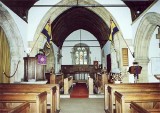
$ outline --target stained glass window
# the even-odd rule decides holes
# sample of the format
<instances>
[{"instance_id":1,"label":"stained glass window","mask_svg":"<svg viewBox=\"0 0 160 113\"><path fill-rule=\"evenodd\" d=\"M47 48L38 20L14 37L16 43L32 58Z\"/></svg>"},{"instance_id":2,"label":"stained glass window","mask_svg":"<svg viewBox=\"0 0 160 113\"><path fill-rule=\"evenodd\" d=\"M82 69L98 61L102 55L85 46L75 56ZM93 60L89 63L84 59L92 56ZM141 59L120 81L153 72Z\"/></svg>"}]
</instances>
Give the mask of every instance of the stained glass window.
<instances>
[{"instance_id":1,"label":"stained glass window","mask_svg":"<svg viewBox=\"0 0 160 113\"><path fill-rule=\"evenodd\" d=\"M89 64L89 47L85 46L87 45L81 44L82 47L75 46L73 50L75 51L73 52L75 56L75 58L74 56L75 60L72 60L76 62L72 64L81 65L87 64L85 65Z\"/></svg>"}]
</instances>

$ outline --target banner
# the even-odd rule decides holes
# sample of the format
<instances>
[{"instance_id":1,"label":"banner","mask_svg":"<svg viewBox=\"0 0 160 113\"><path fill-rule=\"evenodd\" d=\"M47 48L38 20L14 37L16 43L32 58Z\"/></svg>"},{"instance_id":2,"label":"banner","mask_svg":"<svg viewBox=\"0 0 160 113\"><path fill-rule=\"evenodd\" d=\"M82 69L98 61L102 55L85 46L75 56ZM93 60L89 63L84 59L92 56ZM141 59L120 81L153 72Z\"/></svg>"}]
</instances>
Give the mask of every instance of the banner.
<instances>
[{"instance_id":1,"label":"banner","mask_svg":"<svg viewBox=\"0 0 160 113\"><path fill-rule=\"evenodd\" d=\"M47 59L45 55L43 54L39 54L38 57L38 64L42 65L46 65L47 61Z\"/></svg>"}]
</instances>

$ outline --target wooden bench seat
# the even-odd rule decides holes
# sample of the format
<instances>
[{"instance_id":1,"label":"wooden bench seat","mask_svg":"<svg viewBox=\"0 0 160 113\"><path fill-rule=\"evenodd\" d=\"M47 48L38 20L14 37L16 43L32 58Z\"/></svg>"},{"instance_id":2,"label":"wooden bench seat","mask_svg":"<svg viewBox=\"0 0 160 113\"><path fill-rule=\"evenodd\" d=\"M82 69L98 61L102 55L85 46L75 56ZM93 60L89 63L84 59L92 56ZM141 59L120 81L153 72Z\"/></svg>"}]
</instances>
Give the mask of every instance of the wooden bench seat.
<instances>
[{"instance_id":1,"label":"wooden bench seat","mask_svg":"<svg viewBox=\"0 0 160 113\"><path fill-rule=\"evenodd\" d=\"M148 109L146 110L150 113L160 113L160 108L158 109Z\"/></svg>"},{"instance_id":2,"label":"wooden bench seat","mask_svg":"<svg viewBox=\"0 0 160 113\"><path fill-rule=\"evenodd\" d=\"M26 103L23 103L13 108L1 108L0 106L0 113L30 113L30 106L29 102L24 102Z\"/></svg>"},{"instance_id":3,"label":"wooden bench seat","mask_svg":"<svg viewBox=\"0 0 160 113\"><path fill-rule=\"evenodd\" d=\"M154 108L155 103L156 103L160 102L160 92L142 92L134 93L136 92L124 93L120 93L116 91L115 94L116 111L116 113L131 113L130 108L130 104L132 101L141 105L143 105L141 106L147 109L151 109Z\"/></svg>"},{"instance_id":4,"label":"wooden bench seat","mask_svg":"<svg viewBox=\"0 0 160 113\"><path fill-rule=\"evenodd\" d=\"M30 107L30 113L46 113L47 109L47 93L46 91L38 94L34 93L31 94L30 92L29 94L23 93L4 93L6 94L2 93L0 95L0 102L1 106L5 104L6 106L6 103L11 103L11 104L13 107L18 105L27 101L28 102L29 102L31 106Z\"/></svg>"},{"instance_id":5,"label":"wooden bench seat","mask_svg":"<svg viewBox=\"0 0 160 113\"><path fill-rule=\"evenodd\" d=\"M132 113L160 113L160 108L158 108L146 109L142 107L136 103L135 102L131 102L130 106L131 112Z\"/></svg>"},{"instance_id":6,"label":"wooden bench seat","mask_svg":"<svg viewBox=\"0 0 160 113\"><path fill-rule=\"evenodd\" d=\"M106 84L105 87L105 110L110 113L114 113L115 99L114 93L115 91L122 92L146 92L153 91L151 92L157 91L155 92L159 91L160 93L160 83L138 83L136 84L130 83L126 84Z\"/></svg>"},{"instance_id":7,"label":"wooden bench seat","mask_svg":"<svg viewBox=\"0 0 160 113\"><path fill-rule=\"evenodd\" d=\"M55 113L56 111L60 109L59 106L60 98L59 89L59 85L55 84L0 84L0 92L7 93L39 93L45 91L47 91L47 104L51 105L50 106L50 109L51 113Z\"/></svg>"}]
</instances>

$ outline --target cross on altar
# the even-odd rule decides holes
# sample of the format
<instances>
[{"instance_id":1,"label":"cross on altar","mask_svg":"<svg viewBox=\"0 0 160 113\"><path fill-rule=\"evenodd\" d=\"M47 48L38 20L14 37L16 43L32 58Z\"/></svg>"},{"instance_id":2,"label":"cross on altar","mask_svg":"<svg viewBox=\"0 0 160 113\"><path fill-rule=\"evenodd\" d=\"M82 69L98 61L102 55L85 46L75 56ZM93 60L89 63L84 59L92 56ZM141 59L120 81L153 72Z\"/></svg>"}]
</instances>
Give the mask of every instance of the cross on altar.
<instances>
[{"instance_id":1,"label":"cross on altar","mask_svg":"<svg viewBox=\"0 0 160 113\"><path fill-rule=\"evenodd\" d=\"M159 49L160 47L160 26L158 29L158 34L156 34L156 39L159 39Z\"/></svg>"}]
</instances>

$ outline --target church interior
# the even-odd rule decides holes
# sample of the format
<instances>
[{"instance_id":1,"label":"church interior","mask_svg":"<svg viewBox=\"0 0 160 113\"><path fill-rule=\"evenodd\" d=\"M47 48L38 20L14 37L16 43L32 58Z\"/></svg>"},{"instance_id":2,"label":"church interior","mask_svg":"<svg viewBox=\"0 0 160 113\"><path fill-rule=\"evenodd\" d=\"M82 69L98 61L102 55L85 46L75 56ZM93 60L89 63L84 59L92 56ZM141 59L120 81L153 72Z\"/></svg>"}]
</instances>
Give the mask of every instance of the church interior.
<instances>
[{"instance_id":1,"label":"church interior","mask_svg":"<svg viewBox=\"0 0 160 113\"><path fill-rule=\"evenodd\" d=\"M160 113L160 38L160 0L1 0L0 3L0 87L0 113L90 113Z\"/></svg>"}]
</instances>

